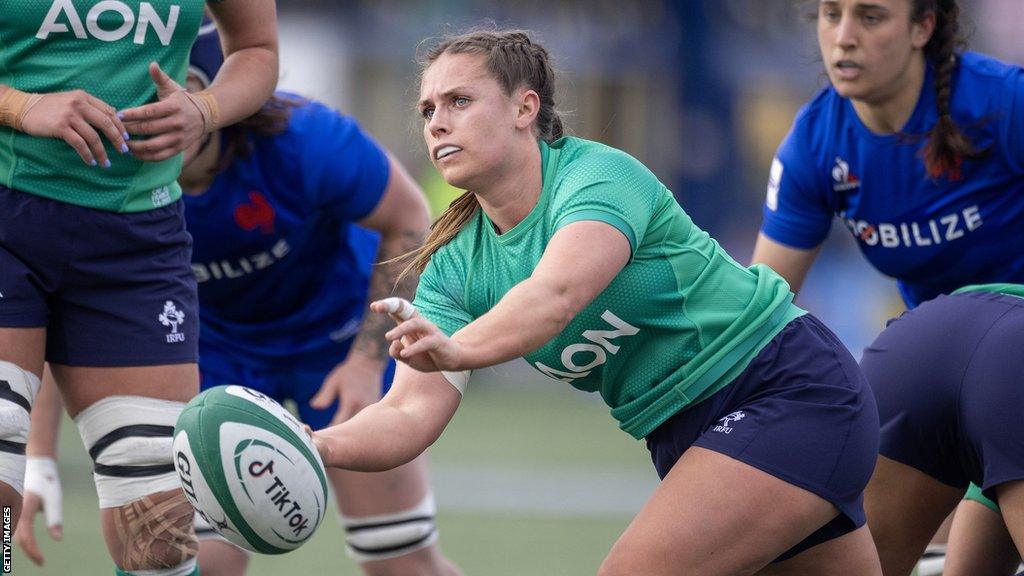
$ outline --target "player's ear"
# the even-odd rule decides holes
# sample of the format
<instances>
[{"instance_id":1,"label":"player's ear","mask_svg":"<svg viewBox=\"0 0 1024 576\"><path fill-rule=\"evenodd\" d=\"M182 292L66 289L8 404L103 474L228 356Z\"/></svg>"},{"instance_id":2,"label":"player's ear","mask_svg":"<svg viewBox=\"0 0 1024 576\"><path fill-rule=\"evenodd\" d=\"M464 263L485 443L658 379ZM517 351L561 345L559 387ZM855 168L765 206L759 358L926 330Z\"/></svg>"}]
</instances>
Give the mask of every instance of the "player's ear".
<instances>
[{"instance_id":1,"label":"player's ear","mask_svg":"<svg viewBox=\"0 0 1024 576\"><path fill-rule=\"evenodd\" d=\"M927 45L935 31L937 20L937 14L933 11L927 11L919 21L913 23L911 31L912 41L912 45L917 49L922 49Z\"/></svg>"},{"instance_id":2,"label":"player's ear","mask_svg":"<svg viewBox=\"0 0 1024 576\"><path fill-rule=\"evenodd\" d=\"M535 90L522 88L516 91L513 97L517 106L516 127L520 129L525 129L533 125L540 110L540 98Z\"/></svg>"}]
</instances>

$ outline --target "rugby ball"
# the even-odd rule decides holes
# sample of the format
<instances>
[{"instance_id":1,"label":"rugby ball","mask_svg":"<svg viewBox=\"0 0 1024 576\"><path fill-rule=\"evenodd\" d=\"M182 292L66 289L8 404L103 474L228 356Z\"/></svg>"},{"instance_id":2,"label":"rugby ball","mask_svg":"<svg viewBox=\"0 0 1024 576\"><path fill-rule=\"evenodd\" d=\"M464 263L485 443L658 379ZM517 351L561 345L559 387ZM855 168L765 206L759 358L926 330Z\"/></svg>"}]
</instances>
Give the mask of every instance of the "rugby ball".
<instances>
[{"instance_id":1,"label":"rugby ball","mask_svg":"<svg viewBox=\"0 0 1024 576\"><path fill-rule=\"evenodd\" d=\"M327 478L320 456L300 423L282 406L260 392L241 386L219 386L204 391L187 404L176 423L172 448L175 464L185 495L196 509L221 536L248 550L266 554L281 554L298 548L312 536L326 512L328 495Z\"/></svg>"}]
</instances>

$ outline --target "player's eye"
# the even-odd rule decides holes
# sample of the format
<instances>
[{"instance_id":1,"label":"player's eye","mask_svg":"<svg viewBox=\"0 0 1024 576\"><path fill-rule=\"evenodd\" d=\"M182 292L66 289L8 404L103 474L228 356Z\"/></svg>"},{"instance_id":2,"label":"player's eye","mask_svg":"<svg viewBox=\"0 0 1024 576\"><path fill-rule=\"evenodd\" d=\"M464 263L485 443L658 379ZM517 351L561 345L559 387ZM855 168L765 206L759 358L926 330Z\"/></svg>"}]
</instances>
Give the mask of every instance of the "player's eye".
<instances>
[{"instance_id":1,"label":"player's eye","mask_svg":"<svg viewBox=\"0 0 1024 576\"><path fill-rule=\"evenodd\" d=\"M453 102L456 107L464 107L469 104L470 100L468 98L459 96L454 98Z\"/></svg>"},{"instance_id":2,"label":"player's eye","mask_svg":"<svg viewBox=\"0 0 1024 576\"><path fill-rule=\"evenodd\" d=\"M863 20L867 25L872 25L880 23L884 19L879 15L870 13L863 16Z\"/></svg>"},{"instance_id":3,"label":"player's eye","mask_svg":"<svg viewBox=\"0 0 1024 576\"><path fill-rule=\"evenodd\" d=\"M421 115L425 120L429 120L433 117L434 111L434 107L423 107L421 110Z\"/></svg>"}]
</instances>

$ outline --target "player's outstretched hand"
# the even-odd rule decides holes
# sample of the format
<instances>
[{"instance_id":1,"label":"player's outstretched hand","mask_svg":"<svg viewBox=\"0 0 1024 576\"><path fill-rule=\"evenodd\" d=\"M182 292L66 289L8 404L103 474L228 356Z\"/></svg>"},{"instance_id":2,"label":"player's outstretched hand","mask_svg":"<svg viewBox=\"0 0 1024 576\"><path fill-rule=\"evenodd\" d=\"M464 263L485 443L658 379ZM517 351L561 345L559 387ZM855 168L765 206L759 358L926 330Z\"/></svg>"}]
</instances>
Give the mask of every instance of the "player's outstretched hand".
<instances>
[{"instance_id":1,"label":"player's outstretched hand","mask_svg":"<svg viewBox=\"0 0 1024 576\"><path fill-rule=\"evenodd\" d=\"M462 349L458 342L454 341L430 321L419 315L411 304L401 298L389 298L372 303L370 307L374 312L387 313L399 324L384 335L390 343L389 354L396 359L421 372L458 371L464 369L461 365Z\"/></svg>"},{"instance_id":2,"label":"player's outstretched hand","mask_svg":"<svg viewBox=\"0 0 1024 576\"><path fill-rule=\"evenodd\" d=\"M40 549L34 533L35 517L40 510L44 512L49 534L56 542L63 538L62 525L62 490L55 460L47 457L35 457L29 456L26 461L26 469L22 512L15 533L15 541L33 563L39 566L44 565L44 557Z\"/></svg>"},{"instance_id":3,"label":"player's outstretched hand","mask_svg":"<svg viewBox=\"0 0 1024 576\"><path fill-rule=\"evenodd\" d=\"M128 134L114 107L82 90L34 95L37 99L25 113L21 125L22 131L33 136L58 138L70 145L87 165L109 167L111 163L104 146L103 137L110 141L114 147L122 153L127 153L129 149L127 142Z\"/></svg>"},{"instance_id":4,"label":"player's outstretched hand","mask_svg":"<svg viewBox=\"0 0 1024 576\"><path fill-rule=\"evenodd\" d=\"M199 106L184 88L164 73L157 63L153 62L149 66L149 73L157 89L158 102L148 104L123 110L120 114L130 134L148 136L148 138L132 141L128 144L132 154L141 160L150 161L158 161L166 159L184 150L203 135L205 131L205 119Z\"/></svg>"},{"instance_id":5,"label":"player's outstretched hand","mask_svg":"<svg viewBox=\"0 0 1024 576\"><path fill-rule=\"evenodd\" d=\"M310 401L310 406L316 409L326 409L337 399L340 403L331 423L331 425L346 421L367 406L380 400L383 373L382 368L382 360L371 358L357 352L351 352L345 361L334 368L325 379L319 391Z\"/></svg>"}]
</instances>

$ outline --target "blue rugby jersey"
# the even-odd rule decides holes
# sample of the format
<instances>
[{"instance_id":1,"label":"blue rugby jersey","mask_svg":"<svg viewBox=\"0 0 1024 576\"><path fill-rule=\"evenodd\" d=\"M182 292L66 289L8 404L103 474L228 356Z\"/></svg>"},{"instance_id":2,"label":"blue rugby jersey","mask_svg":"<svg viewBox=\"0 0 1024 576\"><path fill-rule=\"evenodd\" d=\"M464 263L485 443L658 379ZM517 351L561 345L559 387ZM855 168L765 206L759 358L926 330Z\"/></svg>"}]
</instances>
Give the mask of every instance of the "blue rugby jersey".
<instances>
[{"instance_id":1,"label":"blue rugby jersey","mask_svg":"<svg viewBox=\"0 0 1024 576\"><path fill-rule=\"evenodd\" d=\"M304 101L293 111L287 131L274 137L253 137L254 152L247 160L235 159L231 166L217 176L206 193L195 197L185 196L187 226L194 239L193 266L199 285L201 333L200 354L224 354L251 367L273 369L331 367L344 357L361 321L366 302L369 277L379 241L377 234L352 224L370 214L381 199L390 174L386 153L351 119L316 102Z\"/></svg>"},{"instance_id":2,"label":"blue rugby jersey","mask_svg":"<svg viewBox=\"0 0 1024 576\"><path fill-rule=\"evenodd\" d=\"M918 103L902 132L906 136L873 134L862 123L848 100L828 87L800 111L790 132L781 145L771 168L762 232L771 239L794 248L811 249L825 240L834 214L850 230L865 256L879 271L896 279L908 307L971 283L1024 282L1024 73L1019 66L1005 64L984 55L964 53L954 79L952 117L978 148L991 150L987 158L964 162L958 178L931 179L926 172L923 158L924 136L937 121L936 95L930 66Z\"/></svg>"}]
</instances>

